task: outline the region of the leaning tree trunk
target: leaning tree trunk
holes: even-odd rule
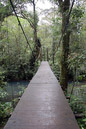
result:
[[[63,90],[66,91],[68,84],[68,63],[67,63],[69,51],[69,43],[70,33],[67,28],[66,31],[65,30],[65,26],[69,24],[69,20],[68,22],[67,18],[70,6],[70,0],[66,0],[61,4],[62,18],[62,31],[63,37],[62,42],[61,57],[61,66],[60,71],[61,69],[60,79],[60,83],[62,87]],[[65,33],[63,32],[65,31]]]
[[[35,2],[35,0],[33,0],[33,8],[34,20],[34,39],[36,45],[37,39],[37,26],[36,15]]]
[[[35,55],[31,55],[30,60],[29,59],[30,64],[28,65],[30,65],[30,69],[34,70],[36,60],[37,56],[36,44],[37,42],[37,24],[36,17],[36,13],[35,0],[32,1],[33,5],[33,24],[34,26],[33,31],[34,37],[34,41],[35,45],[34,43],[33,54]]]

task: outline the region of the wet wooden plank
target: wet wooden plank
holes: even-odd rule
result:
[[[16,107],[15,110],[4,128],[5,129],[79,129],[79,127],[76,121],[73,113],[67,101],[59,84],[58,81],[51,70],[48,64],[48,62],[42,62],[36,74],[33,78],[28,86],[25,91],[19,102]]]

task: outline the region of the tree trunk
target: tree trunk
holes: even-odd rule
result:
[[[37,44],[36,46],[37,42],[37,28],[36,17],[36,13],[35,0],[33,0],[33,18],[34,24],[33,22],[34,28],[33,32],[34,36],[34,40],[35,44],[33,49],[34,57],[33,55],[31,56],[29,62],[30,62],[29,66],[30,64],[30,69],[34,71],[36,59],[37,57],[37,50],[36,48]]]
[[[63,90],[66,91],[68,84],[68,63],[67,63],[69,51],[69,43],[70,33],[67,28],[66,32],[65,29],[65,26],[69,24],[69,22],[67,18],[70,6],[70,0],[66,0],[61,4],[62,18],[62,31],[63,37],[62,42],[61,57],[61,67],[60,71],[61,69],[60,79],[60,83],[62,87]],[[65,33],[63,32],[65,31]]]
[[[37,39],[37,28],[36,17],[36,13],[35,4],[35,0],[33,0],[33,8],[34,20],[34,40],[36,45]]]

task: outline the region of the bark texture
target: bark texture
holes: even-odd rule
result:
[[[61,69],[60,79],[60,83],[62,87],[63,90],[66,91],[68,84],[68,63],[67,63],[69,51],[69,43],[70,33],[67,28],[66,31],[65,30],[67,24],[68,26],[69,22],[68,18],[68,14],[70,7],[70,0],[66,0],[62,1],[63,0],[58,0],[62,15],[62,31],[63,37],[62,42],[61,57],[61,67],[60,71]],[[65,34],[64,32],[65,31]]]

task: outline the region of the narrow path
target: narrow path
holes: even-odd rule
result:
[[[56,78],[50,68],[48,64],[48,62],[42,62],[36,74],[31,81],[16,107],[11,117],[7,123],[4,129],[79,129],[78,125],[72,112],[67,101],[59,84]]]

